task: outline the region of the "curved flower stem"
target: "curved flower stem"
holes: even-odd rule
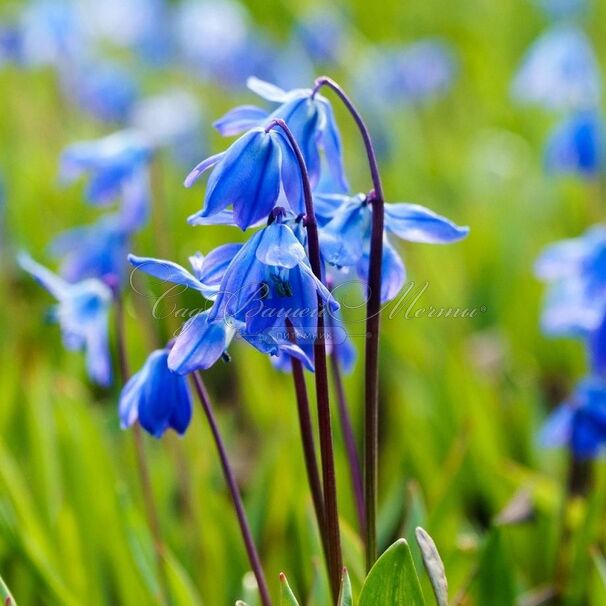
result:
[[[257,582],[260,595],[263,606],[271,606],[272,602],[269,593],[267,584],[261,563],[252,535],[237,483],[227,455],[226,449],[220,434],[218,426],[208,394],[199,373],[193,372],[192,377],[197,394],[210,427],[219,456],[224,475],[236,512],[238,521],[250,563]]]
[[[314,345],[315,383],[316,387],[324,498],[325,523],[329,555],[328,562],[332,593],[335,603],[338,598],[342,568],[342,560],[338,514],[336,479],[332,436],[327,365],[325,342],[325,329],[322,301],[318,298],[317,336]],[[312,271],[318,279],[322,280],[320,248],[317,224],[314,212],[312,194],[306,165],[298,143],[284,120],[276,119],[269,122],[266,128],[267,131],[275,127],[281,128],[294,151],[301,173],[306,210],[305,223],[307,231],[310,263]]]
[[[360,461],[359,457],[348,407],[346,394],[343,383],[339,360],[336,352],[334,348],[330,356],[333,380],[337,396],[339,415],[342,433],[347,453],[351,482],[359,528],[361,536],[365,536],[366,532],[364,493]]]
[[[159,602],[168,605],[172,604],[165,562],[165,549],[148,465],[146,459],[142,431],[137,421],[133,426],[133,438],[135,450],[137,469],[143,494],[148,527],[152,536],[155,550],[159,590]],[[118,362],[121,376],[122,384],[126,384],[129,377],[129,373],[124,330],[124,314],[121,296],[116,293],[115,300],[115,315]]]
[[[335,92],[352,116],[360,132],[366,151],[374,190],[369,197],[373,209],[368,277],[368,293],[366,327],[365,386],[365,496],[366,518],[366,566],[369,571],[377,558],[376,529],[378,479],[379,387],[378,365],[381,298],[381,275],[383,248],[384,216],[384,195],[375,152],[367,126],[355,106],[340,86],[328,77],[321,77],[316,80],[312,95],[325,86]]]

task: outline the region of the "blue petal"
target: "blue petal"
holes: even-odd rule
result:
[[[168,366],[172,371],[182,375],[195,371],[209,368],[221,357],[227,345],[227,328],[222,318],[217,322],[209,321],[209,312],[201,312],[186,322],[175,342],[168,358]]]
[[[128,257],[129,262],[137,269],[149,275],[174,284],[182,285],[200,292],[205,296],[208,294],[214,294],[213,290],[208,288],[184,268],[174,262],[158,259],[146,257],[140,257],[130,254]]]
[[[573,450],[577,457],[584,459],[592,458],[596,457],[603,448],[606,443],[606,424],[598,422],[584,409],[580,409],[576,411],[575,419],[572,430],[571,445]]]
[[[281,177],[285,195],[292,211],[298,215],[306,212],[304,197],[301,170],[295,154],[291,146],[282,133],[279,133],[280,137],[278,139],[281,151]]]
[[[183,435],[187,429],[191,421],[192,415],[192,405],[191,396],[185,379],[179,376],[178,381],[175,386],[175,401],[172,412],[169,419],[169,424],[171,428],[175,430],[178,434]]]
[[[241,249],[243,245],[239,243],[229,243],[218,247],[214,249],[205,256],[199,253],[195,256],[190,258],[190,262],[198,279],[206,286],[215,286],[219,285],[223,278],[225,271],[233,259]]]
[[[225,209],[209,217],[205,216],[202,216],[203,210],[190,216],[187,220],[190,225],[198,226],[217,225],[235,225],[233,210],[229,209]]]
[[[399,237],[408,241],[428,243],[450,243],[464,238],[469,233],[469,228],[458,226],[449,220],[420,205],[402,203],[398,204],[385,204],[385,228],[394,233]]]
[[[599,376],[606,374],[606,316],[605,316],[598,328],[589,334],[589,350],[592,373]]]
[[[274,136],[259,129],[249,132],[235,142],[228,150],[209,178],[204,207],[200,216],[205,217],[215,214],[231,204],[233,205],[235,223],[243,229],[245,229],[262,218],[267,216],[273,207],[280,193],[280,177],[279,173],[280,151],[274,142]]]
[[[58,300],[62,300],[65,296],[69,288],[69,284],[48,269],[36,262],[26,252],[20,252],[17,257],[17,260],[22,269],[29,273],[48,291]]]
[[[312,279],[319,297],[328,307],[331,312],[338,310],[341,307],[332,294],[319,278],[317,278],[309,266],[305,263],[301,263],[298,267],[304,274]]]
[[[573,275],[579,271],[581,264],[589,252],[589,247],[587,241],[583,238],[575,238],[562,241],[552,244],[545,248],[535,263],[535,272],[538,277],[544,280],[551,280]]]
[[[146,362],[142,368],[129,379],[121,391],[119,403],[119,415],[121,428],[125,429],[133,425],[138,419],[138,409],[143,387],[147,379],[150,365]]]
[[[406,270],[399,254],[385,237],[383,244],[382,271],[381,296],[381,302],[384,303],[393,299],[398,295],[406,279]]]
[[[253,92],[265,99],[269,101],[281,103],[287,98],[287,93],[279,87],[256,77],[249,77],[247,80],[247,87]]]
[[[570,442],[572,434],[572,429],[575,413],[574,408],[567,404],[563,404],[556,409],[549,417],[541,429],[539,436],[539,441],[542,446],[549,447],[556,447],[567,446]]]
[[[333,110],[331,105],[325,98],[318,98],[318,102],[325,115],[325,124],[322,133],[322,142],[325,153],[328,166],[339,191],[348,191],[349,187],[345,173],[340,136]]]
[[[352,201],[343,204],[330,221],[320,229],[320,242],[322,255],[325,261],[333,265],[340,267],[356,265],[360,260],[364,252],[370,234],[371,220],[371,213],[369,207],[358,200],[352,198]]]
[[[306,259],[306,254],[303,247],[290,228],[286,225],[275,222],[262,230],[262,236],[256,250],[256,258],[262,263],[269,266],[276,266],[290,269],[298,265]]]
[[[108,318],[107,311],[97,314],[93,321],[89,322],[86,328],[85,342],[86,352],[85,350],[87,371],[90,378],[99,385],[106,387],[110,385],[112,381],[111,356],[109,347],[108,332]]]
[[[197,180],[205,171],[219,163],[222,159],[226,152],[222,152],[211,156],[207,158],[198,164],[187,176],[184,182],[185,187],[191,187]]]
[[[270,113],[263,109],[250,105],[244,105],[231,110],[221,118],[214,122],[213,125],[221,135],[226,136],[238,135],[252,128],[263,125]]]

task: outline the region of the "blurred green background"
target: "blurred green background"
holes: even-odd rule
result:
[[[441,36],[454,46],[460,67],[450,91],[421,108],[404,107],[389,117],[396,147],[381,166],[388,200],[418,202],[472,228],[467,240],[449,247],[400,244],[411,281],[430,284],[416,306],[480,308],[476,318],[407,319],[402,311],[382,320],[381,369],[380,541],[383,548],[421,523],[433,535],[445,562],[452,596],[466,595],[460,603],[487,606],[534,603],[524,599],[553,582],[566,472],[566,454],[539,449],[535,436],[543,419],[585,372],[582,345],[543,337],[538,327],[543,288],[533,276],[532,263],[545,244],[580,233],[604,212],[591,188],[576,179],[548,179],[542,168],[541,148],[553,119],[536,110],[514,107],[509,98],[509,83],[523,53],[548,20],[526,0],[471,0],[467,2],[353,0],[345,5],[354,41],[347,63],[329,74],[339,80],[360,61],[356,47],[375,42],[406,43],[427,36]],[[57,232],[93,220],[99,212],[83,203],[81,186],[61,188],[57,182],[58,158],[67,143],[110,133],[112,129],[64,106],[51,69],[23,70],[6,64],[0,68],[0,169],[6,184],[6,205],[2,221],[0,291],[0,571],[20,605],[153,604],[156,584],[152,546],[135,469],[132,436],[118,427],[117,389],[103,392],[87,383],[81,356],[63,350],[58,328],[44,321],[50,297],[15,267],[14,251],[26,247],[34,257],[48,263],[46,245]],[[299,441],[291,377],[277,373],[261,354],[237,343],[230,364],[219,364],[205,375],[238,476],[273,591],[277,594],[278,572],[285,571],[296,593],[310,604],[328,603]],[[208,429],[199,409],[185,438],[145,439],[166,544],[175,604],[216,606],[247,598],[247,562]],[[183,189],[185,170],[161,155],[153,164],[154,209],[150,224],[136,237],[133,252],[185,262],[188,255],[242,235],[232,228],[189,228],[184,219],[200,207],[203,188]],[[596,488],[586,503],[578,503],[571,603],[606,605],[606,586],[587,548],[604,540],[603,512],[606,499],[606,467],[599,461]],[[140,296],[127,299],[128,353],[132,370],[180,325],[179,318],[162,321],[147,317]],[[240,101],[256,102],[245,89],[233,94],[166,69],[148,69],[144,77],[151,91],[168,82],[187,85],[198,94],[210,122]],[[335,416],[335,434],[345,559],[357,589],[361,581],[361,556],[342,441]],[[250,13],[279,40],[286,38],[308,3],[280,0],[248,0]],[[334,103],[344,140],[346,163],[355,191],[370,188],[363,151],[349,117]],[[606,49],[606,2],[594,2],[585,23],[600,58]],[[355,339],[361,358],[346,386],[356,430],[360,436],[362,415],[361,340]],[[520,493],[528,496],[529,519],[498,524],[498,514]],[[208,148],[218,152],[226,143],[212,134]],[[152,298],[162,291],[152,280],[143,284]],[[345,318],[354,330],[361,314],[350,311]]]

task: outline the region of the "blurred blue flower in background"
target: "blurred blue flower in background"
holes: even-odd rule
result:
[[[385,232],[383,250],[382,270],[383,274],[381,300],[385,302],[395,298],[404,283],[406,275],[404,265],[398,253],[389,241],[387,235],[392,234],[407,241],[440,244],[452,243],[464,238],[468,234],[469,228],[457,226],[449,220],[419,205],[403,203],[385,205]],[[337,267],[355,267],[360,279],[366,284],[368,270],[371,234],[371,223],[372,207],[363,193],[353,197],[341,196],[342,203],[334,212],[333,217],[320,228],[320,240],[322,256],[326,262]]]
[[[444,41],[437,39],[424,39],[403,47],[386,46],[382,47],[369,47],[358,72],[355,85],[361,99],[368,98],[368,90],[373,90],[372,101],[381,107],[394,108],[404,104],[421,103],[446,91],[452,84],[457,72],[457,62],[452,48]]]
[[[91,379],[102,386],[111,384],[111,360],[108,341],[108,315],[112,300],[112,291],[102,282],[95,279],[88,279],[74,283],[69,283],[35,261],[25,253],[19,253],[18,260],[20,266],[29,273],[58,300],[58,304],[54,309],[53,317],[61,326],[65,348],[72,350],[85,350],[87,371]]]
[[[0,67],[5,63],[10,63],[19,65],[24,61],[23,42],[22,34],[17,24],[11,23],[0,23]]]
[[[573,114],[567,117],[554,129],[547,143],[545,154],[545,161],[547,169],[553,172],[564,173],[575,173],[585,177],[593,177],[600,173],[604,166],[605,152],[605,133],[604,124],[597,111],[586,111]]]
[[[160,438],[169,427],[182,436],[189,426],[192,416],[192,402],[186,379],[170,370],[167,363],[169,353],[168,349],[154,350],[149,356],[141,369],[129,379],[122,391],[119,403],[119,413],[121,426],[124,430],[137,422],[152,436]]]
[[[571,24],[556,24],[541,35],[528,50],[512,83],[512,95],[519,102],[534,104],[553,110],[589,109],[594,108],[600,103],[601,85],[598,65],[590,42],[583,31]]]
[[[535,270],[538,277],[550,283],[543,311],[541,322],[542,328],[547,335],[558,336],[586,337],[599,328],[606,313],[606,226],[596,226],[589,229],[580,237],[555,243],[547,247],[535,264]]]
[[[50,246],[50,251],[52,255],[61,260],[61,274],[68,282],[75,282],[88,278],[97,278],[116,288],[125,278],[126,261],[129,245],[129,231],[124,228],[119,215],[108,215],[91,225],[78,227],[63,232],[54,238]]]
[[[155,148],[168,148],[171,154],[180,164],[191,165],[206,152],[205,138],[202,132],[203,114],[200,101],[191,93],[183,89],[175,88],[159,94],[141,99],[133,108],[130,123],[133,128],[144,133]]]
[[[590,377],[581,382],[576,388],[572,396],[551,414],[541,430],[540,440],[543,445],[551,447],[569,447],[577,458],[584,459],[594,458],[600,454],[606,442],[606,383],[603,378]]]
[[[61,79],[64,92],[67,98],[76,102],[78,106],[99,120],[109,122],[124,122],[128,117],[139,94],[139,86],[129,71],[119,63],[106,60],[84,61],[78,67],[63,71]]]
[[[328,4],[321,6],[316,6],[306,12],[298,19],[295,27],[294,36],[302,45],[312,61],[318,64],[332,64],[340,62],[344,57],[346,42],[346,24],[342,15],[335,6]]]
[[[97,140],[71,144],[61,155],[60,178],[63,183],[71,183],[83,174],[88,173],[90,177],[86,190],[87,199],[94,204],[104,204],[114,201],[131,181],[147,182],[147,169],[153,150],[149,142],[142,134],[132,130],[123,130]]]

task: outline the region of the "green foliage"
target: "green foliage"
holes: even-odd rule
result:
[[[374,565],[364,583],[358,605],[363,606],[375,606],[379,604],[389,604],[395,606],[424,606],[425,602],[408,544],[405,539],[401,539],[396,542],[383,553]]]
[[[338,606],[353,606],[353,599],[351,582],[349,576],[348,572],[346,568],[343,569],[341,587],[338,602]]]

